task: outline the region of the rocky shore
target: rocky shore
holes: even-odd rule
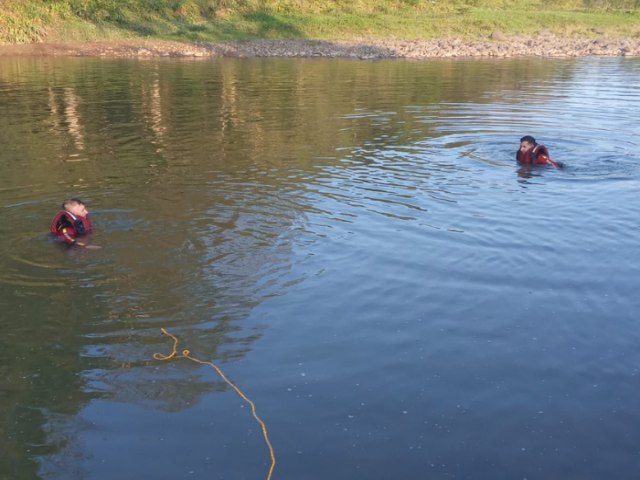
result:
[[[496,32],[483,41],[465,41],[457,39],[422,40],[413,41],[391,40],[317,41],[307,40],[259,40],[213,43],[187,43],[142,39],[123,41],[65,44],[42,43],[21,45],[0,45],[0,56],[83,56],[106,57],[187,57],[200,58],[223,57],[245,58],[268,57],[290,57],[311,58],[316,57],[362,59],[367,60],[404,58],[408,59],[502,57],[535,57],[640,56],[640,38],[616,39],[598,38],[586,39],[563,38],[550,35],[535,37],[508,37]]]

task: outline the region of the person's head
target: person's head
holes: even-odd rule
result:
[[[525,135],[527,136],[523,136],[520,140],[520,151],[525,152],[533,147],[537,144],[535,138],[529,135]]]
[[[63,209],[68,212],[75,216],[81,217],[85,217],[89,213],[87,210],[83,201],[77,198],[69,198],[64,201],[62,205]]]

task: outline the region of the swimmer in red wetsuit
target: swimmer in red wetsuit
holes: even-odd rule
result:
[[[101,247],[88,245],[76,239],[92,232],[92,225],[89,214],[83,201],[78,198],[68,198],[62,204],[62,210],[56,214],[51,224],[50,231],[58,240],[69,245],[78,245],[83,247],[96,248]]]
[[[534,137],[528,135],[520,138],[520,147],[516,154],[516,158],[518,162],[524,165],[550,165],[556,168],[561,168],[561,164],[550,159],[550,156],[547,148],[543,145],[538,145]]]

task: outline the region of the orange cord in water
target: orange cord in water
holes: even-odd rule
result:
[[[173,349],[171,353],[167,355],[163,355],[159,353],[154,353],[153,358],[157,360],[166,361],[176,358],[186,358],[196,363],[212,367],[222,379],[226,383],[244,400],[250,405],[253,416],[260,425],[262,432],[270,454],[271,464],[267,476],[267,480],[270,480],[276,464],[274,451],[268,436],[266,425],[257,415],[255,405],[235,384],[231,382],[217,366],[211,362],[203,361],[191,356],[188,349],[183,350],[180,356],[177,353],[178,338],[168,332],[162,327],[161,332],[173,339]]]

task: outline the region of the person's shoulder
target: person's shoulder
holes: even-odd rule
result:
[[[61,219],[66,219],[66,213],[64,210],[60,210],[55,214],[53,218],[53,222],[57,222],[63,220]]]
[[[545,145],[541,144],[538,144],[535,149],[540,154],[548,154],[548,149]]]

